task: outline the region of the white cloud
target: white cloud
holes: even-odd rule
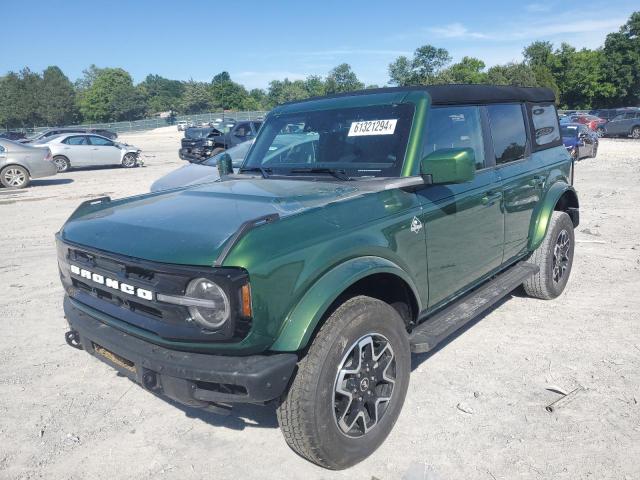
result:
[[[542,13],[550,11],[552,7],[550,4],[536,3],[533,3],[526,5],[525,8],[528,12],[535,13]]]
[[[473,38],[480,39],[489,38],[489,36],[485,34],[468,30],[465,26],[460,23],[453,23],[440,27],[432,27],[427,30],[431,33],[444,38]]]
[[[260,88],[266,88],[269,82],[274,79],[281,80],[287,78],[290,80],[301,80],[307,77],[309,74],[289,71],[242,71],[238,72],[230,72],[231,78],[244,85],[247,89]]]

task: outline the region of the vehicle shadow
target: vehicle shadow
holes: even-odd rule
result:
[[[186,406],[165,397],[160,397],[169,404],[183,411],[187,417],[200,420],[212,426],[218,427],[222,427],[240,431],[246,428],[278,428],[278,423],[276,415],[276,406],[273,402],[265,405],[245,404],[235,404],[228,415],[223,415],[200,408]]]
[[[460,336],[462,335],[490,314],[512,298],[516,297],[518,289],[517,290],[504,297],[498,302],[468,323],[463,327],[452,334],[444,340],[435,348],[429,352],[411,355],[411,367],[412,371],[428,360]]]
[[[36,179],[31,181],[31,187],[45,186],[58,185],[62,185],[72,183],[75,181],[70,178],[57,178],[55,179],[48,179],[44,180],[40,179]]]

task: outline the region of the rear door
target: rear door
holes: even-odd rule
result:
[[[101,165],[116,165],[121,163],[121,150],[116,146],[114,142],[102,137],[94,135],[89,135],[88,138],[91,144],[91,163],[96,166]]]
[[[503,206],[505,214],[504,235],[504,262],[508,262],[527,251],[529,232],[533,211],[540,199],[546,178],[544,166],[535,164],[531,154],[531,144],[525,119],[526,109],[524,105],[518,103],[489,105],[485,107],[489,121],[494,158],[503,196]]]
[[[434,307],[476,282],[500,265],[503,253],[504,218],[501,205],[502,195],[492,159],[488,157],[485,144],[485,123],[479,106],[432,107],[428,114],[423,157],[441,149],[456,148],[470,148],[474,151],[476,163],[475,178],[470,182],[456,185],[426,186],[416,193],[422,201],[423,209],[420,220],[426,232],[429,291],[429,308]]]
[[[72,166],[82,167],[91,165],[91,146],[88,141],[86,135],[71,135],[61,142],[62,147],[61,150],[62,155],[68,158]]]

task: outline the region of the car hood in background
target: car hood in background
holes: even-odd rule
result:
[[[118,254],[159,262],[190,265],[212,265],[226,242],[244,222],[266,215],[277,213],[282,218],[362,194],[357,187],[341,183],[296,180],[254,179],[214,182],[182,189],[171,190],[108,202],[83,205],[74,213],[61,230],[62,240]]]
[[[217,168],[210,166],[195,164],[190,164],[179,168],[165,175],[154,182],[150,187],[150,191],[153,192],[164,190],[213,181],[219,178],[219,176]]]

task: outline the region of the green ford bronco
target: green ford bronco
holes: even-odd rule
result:
[[[224,155],[218,166],[222,174],[218,181],[115,200],[101,198],[81,204],[57,234],[57,257],[65,292],[64,309],[69,326],[66,342],[100,359],[149,390],[187,405],[226,413],[235,402],[276,403],[278,420],[287,443],[301,456],[326,468],[343,469],[365,459],[384,441],[398,418],[408,388],[412,353],[427,352],[443,344],[479,314],[521,285],[532,298],[551,299],[562,293],[571,271],[579,212],[571,159],[562,144],[553,93],[547,89],[498,86],[454,85],[411,88],[383,88],[284,104],[269,113],[240,170],[234,174]]]

